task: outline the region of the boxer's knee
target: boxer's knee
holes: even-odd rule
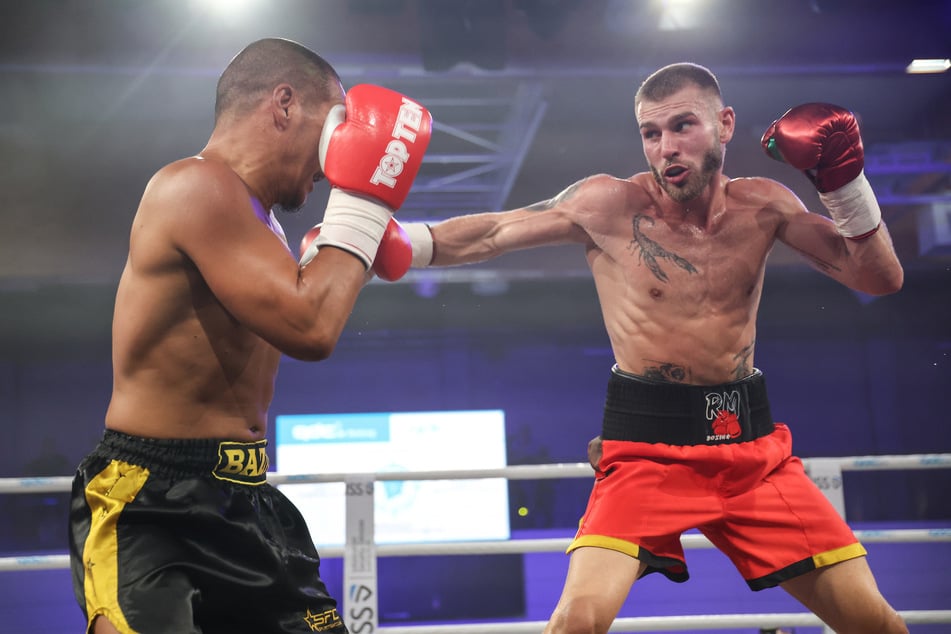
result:
[[[908,628],[898,613],[888,605],[884,604],[877,609],[868,610],[865,614],[842,623],[833,628],[838,634],[865,634],[872,632],[883,634],[909,634]]]
[[[553,613],[545,630],[545,634],[602,634],[607,632],[614,618],[601,616],[597,603],[589,598],[576,598],[560,602]]]
[[[908,628],[901,616],[890,606],[886,606],[881,622],[883,627],[880,631],[890,634],[909,634]]]
[[[879,634],[908,634],[908,629],[900,616],[881,594],[864,557],[858,557],[815,570],[780,584],[783,588],[818,616],[838,634],[865,634],[871,632]]]

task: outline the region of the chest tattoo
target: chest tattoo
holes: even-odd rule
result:
[[[639,258],[649,269],[657,279],[663,282],[668,282],[668,275],[660,265],[659,260],[666,259],[689,273],[696,273],[697,269],[686,259],[667,250],[644,234],[640,226],[642,221],[646,221],[652,225],[656,222],[652,217],[638,213],[632,220],[633,236],[628,248],[636,252]]]

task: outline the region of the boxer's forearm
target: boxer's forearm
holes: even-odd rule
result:
[[[404,225],[413,245],[413,267],[440,266],[450,266],[483,261],[499,255],[505,251],[495,238],[501,225],[499,213],[484,213],[456,217],[431,225],[420,223],[409,223]]]

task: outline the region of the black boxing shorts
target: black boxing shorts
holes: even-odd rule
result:
[[[319,557],[302,515],[280,491],[265,482],[267,466],[266,441],[248,443],[213,440],[148,439],[107,430],[98,446],[81,462],[73,483],[69,528],[71,569],[75,596],[87,619],[87,633],[98,616],[104,616],[123,634],[305,633],[316,632],[347,634],[346,628],[319,574]]]

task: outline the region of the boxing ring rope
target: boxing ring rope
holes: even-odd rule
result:
[[[516,554],[565,551],[572,538],[520,539],[504,541],[440,542],[421,544],[364,544],[364,552],[357,552],[349,541],[351,515],[357,520],[372,519],[373,486],[363,487],[369,494],[355,498],[347,494],[348,546],[320,548],[322,557],[344,559],[346,569],[348,560],[359,554],[375,557],[446,555]],[[514,480],[592,477],[592,467],[586,463],[562,463],[545,465],[521,465],[489,469],[437,470],[413,472],[384,472],[360,474],[268,474],[268,482],[274,485],[343,482],[367,485],[377,481],[437,480],[503,478]],[[812,613],[767,614],[693,615],[683,616],[618,617],[610,628],[611,632],[710,630],[749,627],[765,629],[795,626],[824,626]],[[951,454],[913,454],[903,455],[802,459],[812,479],[838,477],[837,492],[841,495],[841,471],[911,470],[951,468]],[[509,622],[456,625],[375,627],[376,631],[386,634],[515,634],[541,632],[545,622]],[[862,543],[951,542],[951,528],[856,530],[855,534]],[[71,489],[72,477],[0,478],[0,494],[26,494],[64,492]],[[62,569],[69,568],[68,554],[0,557],[0,572],[12,571]],[[911,610],[899,612],[909,625],[951,623],[951,610]],[[681,537],[685,549],[714,548],[703,535],[689,533]],[[374,563],[369,573],[361,573],[373,592],[372,606],[376,612],[376,568]]]
[[[519,539],[504,541],[464,541],[397,544],[382,544],[375,546],[376,555],[380,557],[414,556],[516,554],[556,552],[565,552],[571,540],[567,538]],[[930,543],[951,542],[951,528],[854,530],[856,537],[863,543]],[[0,572],[7,571],[60,569],[69,567],[68,554],[55,555],[35,555],[0,557]],[[682,535],[681,542],[685,549],[705,549],[715,547],[705,536],[698,534]],[[345,554],[345,546],[326,546],[320,548],[321,558],[342,558]]]
[[[763,614],[707,615],[636,617],[618,617],[609,628],[609,632],[643,632],[699,630],[718,630],[747,627],[765,629],[805,626],[823,627],[823,622],[811,613],[771,613]],[[544,629],[546,621],[463,625],[454,625],[382,627],[378,630],[383,634],[537,634]],[[951,623],[951,610],[916,610],[899,612],[909,625]]]
[[[382,481],[433,480],[444,479],[476,479],[502,477],[511,480],[538,479],[556,479],[592,476],[592,469],[588,463],[556,463],[544,465],[518,465],[496,468],[456,470],[430,470],[414,472],[380,472],[372,474],[375,480]],[[866,456],[827,458],[806,458],[802,460],[807,469],[813,464],[822,461],[832,461],[838,464],[842,471],[910,470],[951,468],[951,454],[921,454]],[[70,491],[72,476],[30,477],[0,478],[0,494],[63,492]],[[271,485],[315,483],[343,482],[353,474],[335,473],[293,474],[269,473],[267,479]]]

